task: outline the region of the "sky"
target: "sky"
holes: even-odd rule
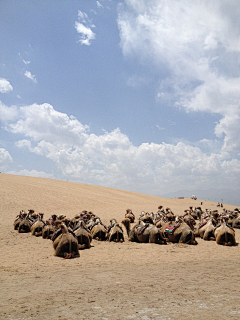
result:
[[[193,193],[200,199],[240,205],[240,8],[238,0],[121,0],[77,1],[55,0],[1,0],[0,8],[0,171],[9,174],[40,177],[97,185],[163,197],[190,197]]]

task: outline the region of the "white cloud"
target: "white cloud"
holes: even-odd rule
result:
[[[24,64],[27,65],[31,63],[31,61],[27,61],[23,59]]]
[[[0,78],[0,92],[3,93],[7,93],[13,90],[13,88],[8,80],[4,79],[5,78]]]
[[[203,153],[199,147],[194,147],[182,142],[175,144],[166,144],[144,143],[137,147],[133,145],[126,135],[117,128],[111,132],[105,132],[99,136],[90,132],[88,127],[83,125],[74,117],[57,111],[49,104],[33,105],[18,108],[10,120],[11,107],[7,117],[3,117],[5,129],[16,135],[16,147],[24,148],[37,155],[51,160],[63,176],[75,181],[124,189],[153,194],[161,194],[181,189],[200,188],[204,185],[205,189],[217,186],[232,189],[239,189],[240,161],[236,159],[230,159],[228,152]],[[201,142],[209,145],[208,142]]]
[[[18,111],[17,107],[13,106],[12,107],[8,107],[5,105],[0,101],[0,121],[5,122],[11,121],[15,120],[15,119],[18,115]]]
[[[134,58],[138,56],[142,64],[154,64],[161,74],[159,91],[156,95],[159,99],[186,110],[186,112],[200,112],[217,113],[223,117],[216,126],[215,133],[218,138],[222,134],[224,138],[223,150],[240,152],[240,143],[236,141],[236,128],[240,113],[240,70],[239,66],[240,56],[240,24],[238,16],[240,12],[239,2],[235,0],[229,1],[224,0],[206,1],[208,0],[182,1],[150,0],[146,2],[142,0],[127,0],[124,5],[119,6],[119,12],[118,23],[121,40],[120,44],[124,55],[128,55]]]
[[[82,12],[79,9],[78,14],[78,21],[75,22],[75,28],[78,34],[79,32],[80,36],[79,43],[80,41],[80,43],[88,46],[91,45],[91,41],[95,39],[96,36],[92,29],[90,29],[95,27],[91,22],[86,13]]]
[[[35,83],[37,83],[37,80],[34,74],[33,76],[30,71],[26,71],[24,75]]]
[[[13,162],[13,160],[9,152],[3,148],[0,148],[0,168],[1,170],[5,170],[9,164]]]
[[[98,1],[96,1],[96,4],[98,8],[103,8],[103,5]]]

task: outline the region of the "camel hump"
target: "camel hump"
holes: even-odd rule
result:
[[[62,231],[62,233],[68,233],[69,232],[67,226],[63,223],[61,223],[60,227]]]

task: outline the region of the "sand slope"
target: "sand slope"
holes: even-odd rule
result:
[[[130,243],[126,241],[122,244],[93,241],[93,248],[80,252],[80,258],[66,260],[54,256],[52,241],[34,237],[29,234],[19,234],[13,230],[13,221],[21,209],[33,209],[37,212],[44,212],[47,219],[52,214],[64,214],[71,217],[83,210],[91,211],[100,216],[106,225],[112,217],[121,222],[127,208],[131,208],[137,217],[143,210],[156,212],[159,205],[168,206],[177,214],[182,214],[190,205],[199,206],[201,200],[181,199],[167,199],[101,187],[46,179],[0,174],[0,242],[1,248],[0,271],[0,319],[181,319],[240,319],[239,285],[240,247],[225,247],[199,239],[197,246],[173,244],[164,245]],[[216,208],[216,203],[204,201],[202,208]],[[237,243],[240,241],[240,230],[236,230]],[[236,206],[226,205],[226,209],[234,209]]]

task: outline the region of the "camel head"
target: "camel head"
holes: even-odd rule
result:
[[[115,219],[111,219],[110,222],[111,226],[115,225],[117,222],[117,220]]]
[[[40,220],[42,220],[44,215],[44,213],[39,213]]]

